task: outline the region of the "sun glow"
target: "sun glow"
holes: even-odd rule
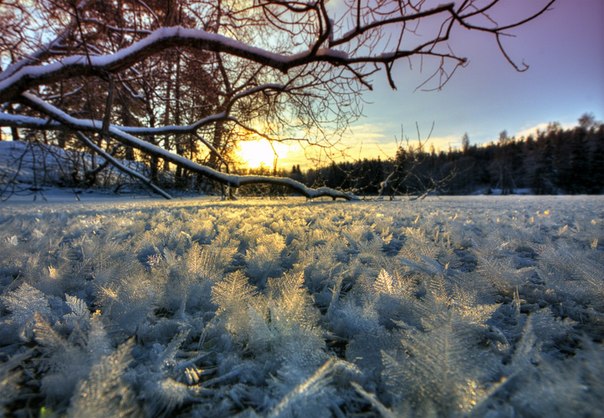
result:
[[[273,143],[273,147],[267,140],[260,140],[246,141],[238,144],[237,154],[242,163],[247,167],[254,169],[262,167],[273,168],[275,157],[275,151],[279,160],[288,154],[288,148],[286,145],[279,143]]]

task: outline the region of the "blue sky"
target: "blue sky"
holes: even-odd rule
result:
[[[495,139],[504,128],[513,134],[550,121],[573,124],[583,112],[593,112],[600,121],[604,115],[604,2],[600,0],[558,0],[552,11],[515,32],[516,38],[508,40],[510,54],[518,60],[523,60],[531,67],[526,72],[518,73],[505,61],[493,40],[480,34],[465,33],[463,38],[470,43],[463,49],[456,45],[470,60],[468,66],[460,70],[441,91],[432,92],[414,91],[425,74],[411,73],[405,67],[398,73],[399,89],[393,92],[383,80],[376,79],[374,91],[364,97],[373,104],[365,106],[366,117],[359,121],[360,125],[372,124],[383,130],[386,136],[399,135],[401,124],[413,134],[416,121],[426,133],[434,120],[435,124],[434,137],[460,138],[467,131],[472,142],[480,143]]]
[[[505,40],[508,52],[518,62],[526,62],[530,67],[528,71],[519,73],[504,60],[493,38],[477,33],[462,32],[452,43],[454,50],[469,58],[468,66],[459,70],[442,90],[433,92],[414,91],[430,73],[420,73],[418,68],[410,69],[406,63],[401,63],[396,69],[397,91],[391,90],[382,74],[374,78],[374,91],[364,94],[365,100],[372,102],[364,107],[365,116],[352,125],[344,143],[349,147],[348,156],[353,159],[380,155],[384,158],[390,157],[396,148],[395,137],[400,139],[402,126],[406,136],[415,141],[417,122],[423,136],[427,135],[433,122],[435,126],[431,141],[438,149],[458,146],[464,131],[468,133],[471,143],[484,143],[497,139],[501,131],[507,130],[510,135],[519,135],[556,120],[566,126],[574,126],[578,118],[585,112],[592,112],[598,120],[604,119],[604,0],[557,0],[553,9],[538,19],[513,32],[517,37]],[[511,14],[544,3],[536,0],[514,0],[505,3],[515,8],[505,11]]]

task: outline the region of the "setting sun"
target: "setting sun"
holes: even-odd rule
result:
[[[261,165],[272,169],[276,151],[278,159],[287,155],[287,146],[280,143],[274,143],[272,148],[270,143],[266,140],[261,140],[246,141],[238,144],[237,154],[242,163],[251,168],[259,168]]]

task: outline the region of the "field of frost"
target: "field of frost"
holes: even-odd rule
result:
[[[307,202],[303,200],[199,201],[28,205],[5,203],[0,208],[0,415],[96,417],[144,416],[399,417],[436,416],[517,417],[603,417],[604,379],[604,197],[477,197],[473,198],[430,198],[420,201],[370,202]]]

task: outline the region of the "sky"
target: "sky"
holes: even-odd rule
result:
[[[528,71],[520,73],[510,66],[499,51],[493,38],[481,34],[464,32],[453,42],[453,49],[469,59],[467,67],[460,69],[441,91],[425,92],[416,89],[430,73],[420,73],[416,67],[411,71],[406,63],[396,66],[395,79],[398,89],[393,92],[382,73],[374,78],[374,91],[364,94],[364,116],[353,124],[341,144],[347,148],[347,159],[354,159],[380,156],[383,160],[394,155],[401,132],[412,141],[417,139],[417,125],[424,140],[434,122],[434,128],[429,144],[441,149],[459,147],[464,132],[468,134],[472,144],[487,143],[497,139],[502,130],[519,137],[555,121],[566,127],[575,126],[578,118],[586,112],[593,113],[598,121],[604,120],[604,0],[558,0],[551,11],[513,32],[517,37],[505,40],[508,52],[519,63],[526,62],[529,66]],[[302,153],[291,148],[280,157],[279,166],[304,162]],[[505,11],[511,15],[544,2],[537,0],[511,0],[512,9]]]

